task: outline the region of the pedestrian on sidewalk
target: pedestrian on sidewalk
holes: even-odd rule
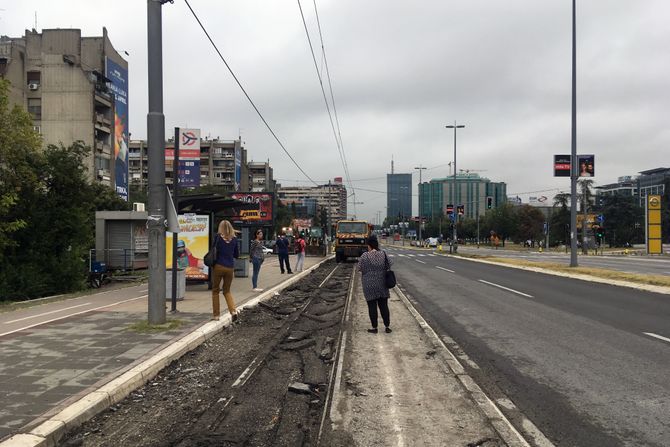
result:
[[[295,245],[296,249],[296,261],[295,272],[302,272],[304,263],[305,255],[305,250],[306,244],[304,239],[302,235],[299,235],[297,239]]]
[[[253,291],[262,293],[263,289],[258,287],[258,279],[262,263],[264,262],[263,239],[263,231],[259,228],[255,233],[255,239],[251,241],[250,252],[250,261],[253,267],[252,280]]]
[[[215,240],[217,257],[213,267],[212,282],[212,295],[213,319],[219,320],[220,316],[219,292],[223,289],[223,293],[233,322],[237,321],[238,317],[233,296],[230,290],[234,275],[234,263],[236,258],[239,258],[239,252],[238,241],[235,236],[235,232],[231,224],[228,220],[222,220],[218,227],[218,233]],[[221,289],[221,281],[223,281],[223,286]]]
[[[364,295],[368,306],[369,316],[372,328],[367,330],[369,333],[378,333],[378,315],[377,308],[379,308],[385,328],[386,333],[392,332],[390,325],[390,313],[388,305],[388,301],[390,297],[389,289],[386,288],[386,283],[385,279],[387,267],[391,265],[392,261],[387,255],[385,251],[379,249],[379,244],[376,235],[371,235],[368,239],[368,251],[360,256],[358,263],[357,268],[362,274],[362,283]]]
[[[276,243],[279,262],[281,274],[284,274],[286,269],[288,274],[292,274],[289,259],[289,252],[288,250],[289,246],[289,242],[284,233],[281,233],[278,238]]]

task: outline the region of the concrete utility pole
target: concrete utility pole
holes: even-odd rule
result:
[[[576,132],[576,1],[573,0],[572,5],[572,105],[571,128],[571,205],[570,227],[571,229],[570,236],[571,246],[570,267],[578,267],[577,254],[577,176],[578,176],[577,165]]]
[[[422,242],[422,204],[421,195],[420,190],[421,192],[422,176],[422,171],[428,168],[422,166],[422,165],[418,166],[420,167],[414,167],[415,170],[419,170],[420,179],[419,182],[419,217],[419,232],[418,239],[421,244]]]
[[[454,143],[453,172],[454,172],[453,179],[453,215],[454,219],[453,230],[453,238],[452,242],[453,252],[456,253],[458,244],[457,231],[458,216],[457,207],[457,202],[458,198],[457,191],[457,182],[456,178],[457,168],[456,160],[457,150],[457,129],[466,127],[463,125],[457,125],[455,120],[454,125],[450,125],[444,126],[449,129],[454,128]]]
[[[148,208],[149,260],[148,305],[148,321],[150,325],[164,324],[166,320],[165,302],[166,298],[166,262],[165,253],[166,249],[165,232],[166,208],[165,177],[165,154],[164,150],[165,138],[165,121],[163,111],[162,58],[162,19],[161,10],[162,4],[170,0],[147,0],[148,48],[148,93],[149,105],[147,118],[148,162]]]

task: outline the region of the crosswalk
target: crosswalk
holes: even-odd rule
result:
[[[395,254],[391,253],[387,253],[389,257],[396,257],[394,256],[401,257],[408,257],[412,258],[413,257],[435,257],[438,255],[434,254],[405,254],[399,253]]]

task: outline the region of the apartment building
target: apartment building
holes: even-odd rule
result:
[[[315,215],[323,208],[333,223],[347,218],[347,191],[341,177],[336,177],[333,181],[326,184],[312,187],[298,186],[278,186],[277,193],[277,197],[283,204],[288,205],[294,203],[298,206],[302,206],[311,209],[316,201]]]
[[[247,151],[243,146],[241,140],[221,140],[217,139],[200,139],[200,158],[195,162],[200,175],[189,185],[194,187],[207,186],[220,186],[222,191],[251,191],[250,173],[247,161]],[[131,140],[129,148],[129,166],[130,184],[145,188],[148,183],[147,140]],[[173,160],[166,160],[165,167],[166,184],[171,185],[173,181]],[[174,139],[166,141],[166,149],[174,150]],[[272,170],[268,163],[267,167],[271,176]],[[252,191],[267,191],[255,189]]]
[[[85,163],[91,178],[114,188],[121,197],[128,200],[128,142],[130,133],[128,127],[128,64],[114,48],[104,27],[102,36],[92,37],[82,37],[80,29],[44,29],[41,33],[34,30],[26,30],[23,37],[13,38],[5,36],[0,37],[0,76],[11,82],[9,99],[12,105],[16,104],[26,109],[32,116],[35,130],[41,134],[45,145],[62,143],[67,146],[79,139],[92,148],[92,153]]]
[[[250,189],[251,192],[274,192],[276,189],[276,182],[273,177],[273,170],[269,163],[270,162],[257,162],[251,161],[246,165],[248,166]]]

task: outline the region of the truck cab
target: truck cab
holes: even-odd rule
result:
[[[360,257],[363,253],[367,251],[367,243],[371,233],[371,227],[368,222],[357,220],[342,220],[337,223],[336,232],[335,250],[336,258],[336,262],[341,262],[350,257]]]

